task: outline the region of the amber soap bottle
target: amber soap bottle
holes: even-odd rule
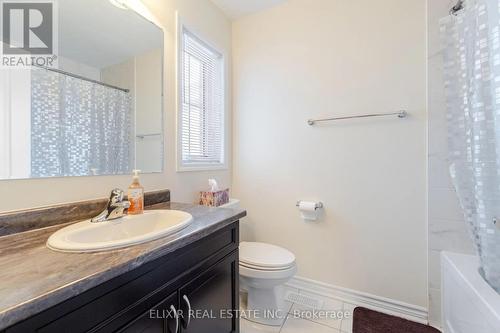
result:
[[[133,215],[142,214],[144,211],[144,189],[139,181],[139,176],[140,170],[133,170],[134,175],[133,177],[133,181],[128,189],[128,199],[130,203],[130,206],[128,210],[128,214]]]

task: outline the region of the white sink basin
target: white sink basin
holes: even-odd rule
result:
[[[188,226],[193,219],[192,215],[183,211],[171,210],[152,210],[140,215],[130,215],[114,220],[95,223],[90,222],[90,220],[77,223],[59,230],[50,236],[47,242],[47,246],[51,249],[58,251],[69,252],[92,252],[108,250],[120,248],[138,244],[153,240],[173,234]]]

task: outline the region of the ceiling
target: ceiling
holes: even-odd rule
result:
[[[269,8],[286,1],[287,0],[211,0],[214,4],[220,8],[226,15],[232,19],[236,19],[241,17],[247,15]]]
[[[161,29],[131,10],[126,10],[115,7],[108,0],[58,0],[59,12],[59,55],[98,69],[122,62],[132,57],[146,52],[153,49],[163,47],[163,33]]]

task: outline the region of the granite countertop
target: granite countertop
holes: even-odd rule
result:
[[[0,330],[1,330],[100,284],[153,260],[200,239],[230,224],[246,215],[245,210],[216,208],[168,202],[148,207],[148,209],[173,209],[186,211],[193,215],[193,221],[190,226],[173,235],[153,241],[117,250],[93,253],[66,253],[53,251],[44,246],[51,233],[69,224],[58,225],[11,235],[0,237]]]

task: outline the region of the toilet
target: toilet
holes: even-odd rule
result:
[[[248,316],[246,319],[265,325],[276,326],[281,326],[286,316],[288,309],[285,308],[284,295],[284,284],[290,280],[295,274],[297,270],[294,254],[284,248],[270,244],[258,242],[241,242],[239,246],[239,263],[240,289],[248,293],[248,298],[246,312]],[[223,208],[239,208],[239,200],[235,199],[231,199],[229,203],[219,207]]]
[[[281,247],[269,244],[256,242],[241,242],[239,249],[240,258],[239,262],[240,288],[244,290],[248,293],[247,311],[250,315],[250,320],[266,325],[281,326],[285,318],[288,309],[285,309],[283,288],[284,284],[290,280],[295,274],[297,270],[294,254]]]

